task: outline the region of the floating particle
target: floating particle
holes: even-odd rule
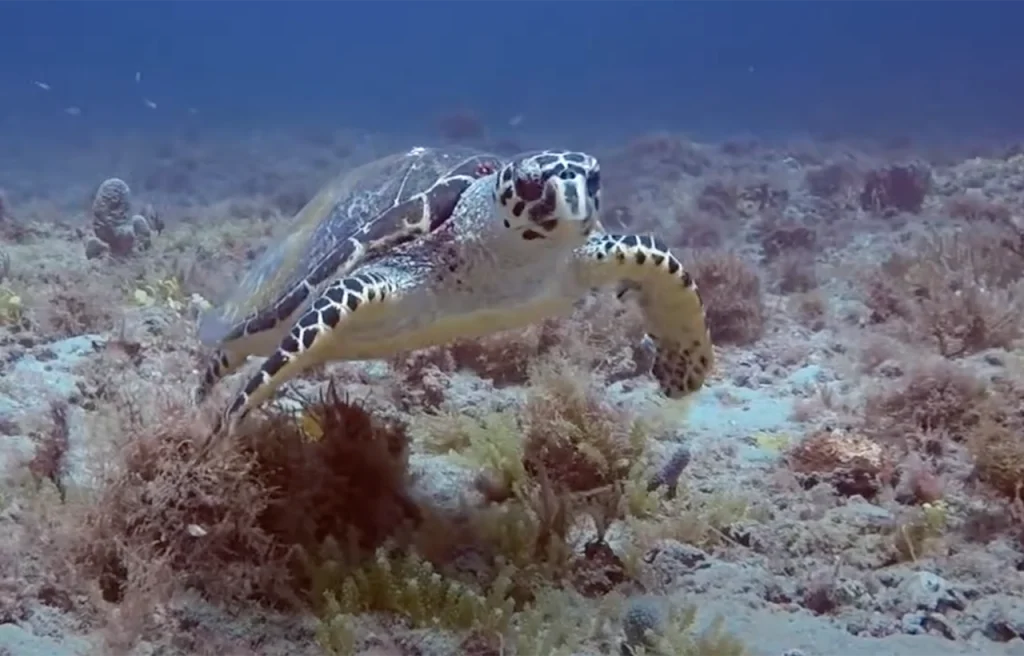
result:
[[[41,89],[45,91],[51,91],[51,86],[44,82],[38,80],[33,82],[34,85]]]
[[[194,116],[198,114],[198,110],[195,108],[189,108],[188,110],[188,114]]]
[[[144,104],[149,108],[154,110],[157,109],[157,105],[154,101],[147,99],[143,99]]]
[[[77,116],[81,115],[81,111],[82,111],[79,107],[75,106],[71,106],[64,109],[65,113],[71,116]]]
[[[135,74],[135,81],[137,84],[141,82],[142,76],[142,75],[141,71],[137,71]]]
[[[514,127],[519,126],[524,120],[524,116],[521,114],[517,114],[511,118],[508,122],[509,126]]]

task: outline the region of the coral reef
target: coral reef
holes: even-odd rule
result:
[[[858,177],[849,165],[845,163],[835,162],[808,170],[805,175],[805,184],[812,195],[823,198],[831,198],[839,195],[856,183]]]
[[[921,211],[925,198],[931,187],[931,173],[924,164],[910,164],[908,165],[894,165],[880,169],[870,171],[866,174],[860,197],[861,207],[865,210],[886,214],[894,212],[904,212],[917,213]]]
[[[153,207],[148,205],[138,214],[131,215],[131,192],[128,184],[118,178],[112,178],[103,182],[96,191],[91,208],[92,224],[94,235],[86,241],[86,258],[95,259],[109,253],[116,257],[124,257],[140,250],[148,250],[152,245],[152,235],[163,230],[163,223]]]
[[[713,341],[717,344],[748,344],[760,338],[764,331],[765,315],[764,301],[760,277],[755,269],[741,257],[733,253],[712,251],[696,254],[689,267],[698,283],[700,292],[707,308],[707,317]]]
[[[918,239],[911,251],[897,252],[866,276],[865,302],[870,309],[872,322],[892,325],[930,343],[943,356],[960,357],[995,347],[1007,347],[1020,337],[1023,329],[1021,307],[1023,288],[1020,283],[1024,261],[992,235],[954,233]]]
[[[145,425],[133,409],[125,407],[123,433],[135,436],[121,447],[121,464],[104,486],[105,495],[75,518],[71,551],[83,574],[96,580],[108,601],[118,601],[148,580],[186,575],[209,597],[223,599],[260,598],[277,604],[293,598],[308,576],[291,564],[293,549],[316,551],[327,537],[358,535],[359,543],[371,549],[396,531],[400,524],[418,519],[418,511],[405,492],[405,439],[400,427],[378,424],[361,408],[348,404],[330,387],[319,401],[308,401],[304,411],[318,432],[318,440],[307,439],[309,422],[297,422],[291,415],[279,415],[256,432],[241,436],[236,443],[211,447],[204,442],[204,425],[171,414],[158,432],[139,435]]]
[[[0,165],[7,194],[0,202],[0,654],[212,654],[408,656],[786,655],[1014,654],[1024,645],[1024,583],[1012,575],[1024,561],[1024,227],[1024,156],[1011,150],[854,141],[731,139],[717,144],[663,131],[593,150],[602,158],[604,225],[657,234],[673,247],[698,284],[715,344],[717,366],[704,389],[680,402],[660,397],[637,299],[609,288],[584,299],[569,318],[373,362],[333,363],[292,381],[232,439],[210,431],[237,381],[229,381],[199,408],[190,399],[203,349],[195,335],[195,321],[286,228],[288,218],[328,175],[384,154],[381,138],[311,126],[298,132],[225,137],[196,128],[155,138],[98,135],[104,155],[51,156]],[[488,141],[481,117],[459,110],[433,127],[460,144]],[[167,227],[150,207],[134,207],[124,181],[90,182],[112,161],[132,172],[133,185],[174,220]],[[85,195],[95,201],[84,221],[78,206]]]

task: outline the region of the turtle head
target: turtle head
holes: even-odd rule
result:
[[[598,162],[593,156],[580,152],[547,151],[518,157],[504,166],[498,173],[496,183],[496,200],[498,213],[505,226],[523,240],[543,240],[568,241],[574,244],[581,243],[596,225],[600,202],[600,174]]]

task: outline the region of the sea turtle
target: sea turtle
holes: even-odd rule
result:
[[[203,315],[198,329],[201,341],[216,348],[195,394],[201,402],[219,379],[239,368],[251,356],[267,357],[229,404],[221,425],[232,433],[240,421],[286,381],[325,361],[371,359],[530,324],[546,317],[566,314],[592,289],[615,284],[635,295],[644,313],[648,337],[656,350],[652,372],[664,394],[677,399],[700,388],[712,367],[714,355],[697,286],[676,257],[658,237],[604,232],[599,220],[600,174],[598,161],[587,153],[549,150],[519,155],[506,162],[468,148],[416,148],[357,167],[328,184],[297,214],[287,235],[261,255],[227,301]]]

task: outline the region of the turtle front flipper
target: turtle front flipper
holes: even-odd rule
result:
[[[218,381],[239,369],[248,359],[247,354],[235,352],[229,349],[220,349],[210,357],[206,365],[200,381],[193,394],[193,400],[196,405],[201,404]]]
[[[332,358],[339,350],[335,343],[344,324],[353,315],[375,305],[392,302],[398,299],[400,286],[398,281],[382,273],[367,271],[341,279],[327,287],[310,309],[299,317],[290,331],[281,341],[274,353],[267,358],[259,369],[247,382],[228,407],[221,425],[231,434],[250,411],[266,401],[284,383],[305,371]]]
[[[665,395],[671,398],[681,398],[701,388],[714,365],[714,352],[705,318],[704,307],[693,278],[660,239],[650,236],[595,233],[574,253],[581,284],[589,288],[615,284],[620,284],[620,296],[627,292],[635,294],[645,317],[648,336],[655,347],[655,355],[652,373]]]

